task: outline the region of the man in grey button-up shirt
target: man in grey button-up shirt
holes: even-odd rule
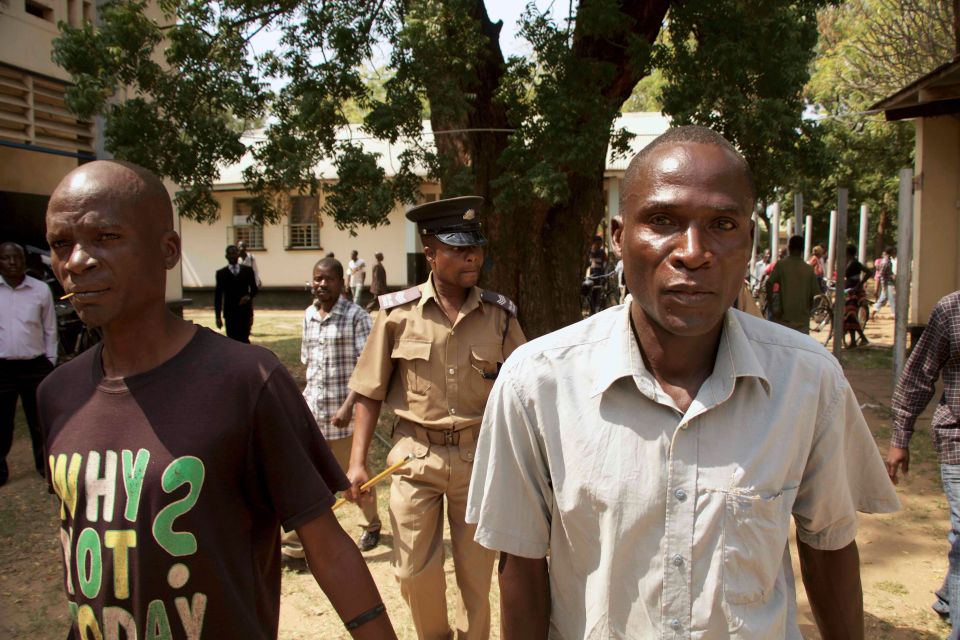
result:
[[[810,337],[731,309],[748,263],[752,240],[753,184],[745,160],[723,137],[701,127],[680,127],[656,139],[630,163],[621,191],[623,224],[614,234],[634,300],[520,347],[506,362],[487,402],[471,486],[466,520],[478,523],[476,541],[502,553],[499,570],[504,638],[785,638],[800,640],[788,540],[791,518],[796,522],[802,572],[813,612],[824,638],[863,638],[863,620],[855,512],[886,512],[899,505],[857,401],[837,362]]]

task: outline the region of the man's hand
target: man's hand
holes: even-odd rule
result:
[[[898,469],[902,469],[904,477],[908,474],[910,457],[909,449],[902,449],[894,446],[890,446],[888,452],[885,462],[888,474],[894,485],[898,484]]]
[[[218,316],[215,320],[216,325],[217,329],[222,329],[223,325],[222,318]]]
[[[345,428],[349,426],[352,416],[353,411],[352,406],[348,406],[344,403],[330,419],[330,424],[335,427],[340,428]]]
[[[343,492],[344,497],[351,502],[358,502],[362,494],[359,488],[371,478],[365,466],[357,466],[351,465],[346,474],[351,486]]]
[[[551,605],[548,566],[546,558],[530,559],[501,552],[498,566],[499,582],[501,594],[501,621],[502,639],[507,640],[546,640],[549,632],[550,609]]]
[[[238,302],[240,306],[249,304],[251,301],[251,297],[248,295],[243,295]]]

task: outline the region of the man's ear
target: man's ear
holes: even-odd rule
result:
[[[181,255],[181,240],[179,235],[176,231],[171,230],[164,232],[161,243],[166,270],[172,269],[179,262]]]
[[[616,259],[618,260],[622,259],[622,244],[623,224],[621,215],[618,215],[611,218],[610,226],[613,252]]]

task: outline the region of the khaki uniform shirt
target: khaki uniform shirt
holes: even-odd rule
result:
[[[551,638],[800,639],[789,549],[791,515],[801,540],[817,549],[839,550],[855,539],[858,511],[887,513],[900,506],[858,403],[836,360],[815,340],[789,329],[733,310],[727,311],[713,369],[686,412],[682,412],[645,366],[624,305],[610,309],[522,346],[504,367],[491,393],[477,448],[465,520],[478,524],[476,540],[487,548],[538,559],[550,552]]]
[[[472,287],[453,325],[438,304],[431,274],[430,280],[419,286],[421,298],[379,312],[349,383],[349,389],[375,400],[385,400],[398,417],[418,423],[429,429],[460,430],[480,423],[493,380],[482,376],[497,373],[497,364],[503,362],[525,339],[516,318],[499,306],[480,300],[481,289]]]

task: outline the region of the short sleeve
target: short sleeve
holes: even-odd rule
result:
[[[517,348],[526,342],[525,336],[516,317],[511,315],[508,321],[508,325],[503,347],[503,355],[505,359]]]
[[[389,325],[389,313],[383,309],[377,316],[350,379],[348,385],[350,389],[362,395],[372,399],[382,401],[386,396],[393,371],[393,362],[391,357],[393,342]]]
[[[286,530],[293,530],[319,516],[332,506],[335,492],[344,490],[349,484],[324,439],[294,380],[283,366],[278,366],[270,374],[263,386],[255,406],[248,452],[248,464],[259,485],[259,489]]]
[[[799,539],[812,547],[823,550],[839,550],[855,539],[857,527],[856,512],[875,513],[887,513],[899,510],[900,504],[889,478],[877,447],[854,394],[846,380],[841,380],[834,396],[819,418],[810,452],[793,509]]]
[[[514,370],[501,372],[489,396],[477,446],[467,505],[466,521],[478,524],[474,540],[486,548],[528,558],[545,558],[549,546],[553,492],[542,438],[528,416],[511,380]]]

